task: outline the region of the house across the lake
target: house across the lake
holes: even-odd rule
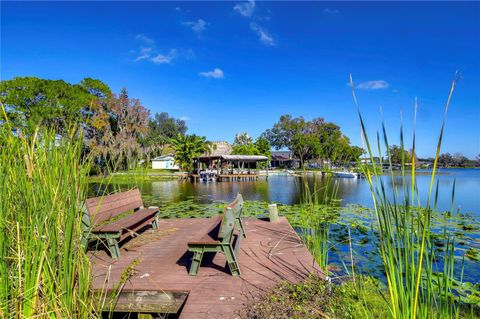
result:
[[[179,168],[175,163],[173,154],[168,154],[166,155],[158,156],[152,160],[152,169],[161,169],[178,170]]]
[[[293,153],[290,151],[271,151],[271,153],[270,168],[275,169],[294,169],[299,167],[299,159],[294,158]]]
[[[188,175],[192,181],[201,180],[223,181],[242,180],[257,180],[259,175],[259,163],[263,162],[264,163],[268,162],[269,158],[265,156],[255,155],[203,155],[194,159],[194,170]]]

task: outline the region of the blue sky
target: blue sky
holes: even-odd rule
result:
[[[463,153],[470,157],[480,154],[480,4],[472,2],[455,3],[411,2],[382,3],[322,2],[127,2],[3,2],[1,6],[1,79],[10,79],[16,76],[33,76],[77,82],[86,76],[101,79],[117,92],[125,85],[131,97],[139,98],[153,113],[164,111],[187,120],[189,132],[207,136],[211,140],[233,140],[235,133],[246,131],[255,138],[286,113],[307,118],[320,117],[338,124],[353,143],[361,146],[359,122],[347,82],[350,72],[358,86],[357,95],[371,139],[381,127],[381,106],[392,143],[398,141],[401,112],[408,142],[411,138],[414,96],[418,96],[417,137],[417,152],[419,156],[430,156],[434,154],[446,100],[454,72],[460,69],[463,78],[458,84],[447,120],[443,151]]]

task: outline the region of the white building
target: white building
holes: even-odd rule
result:
[[[173,154],[167,154],[169,155],[164,155],[157,157],[152,160],[152,169],[163,169],[178,170],[179,168],[175,163]]]

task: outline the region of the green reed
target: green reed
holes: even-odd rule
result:
[[[328,172],[324,172],[321,178],[325,179],[324,187],[318,187],[318,176],[314,174],[313,183],[313,189],[308,185],[308,178],[302,178],[302,197],[299,214],[295,216],[296,220],[295,223],[299,225],[302,229],[300,233],[301,238],[319,266],[326,275],[328,275],[328,257],[332,245],[329,240],[332,215],[338,214],[338,210],[336,206],[338,206],[337,196],[338,184],[332,182],[332,175]]]
[[[421,207],[416,183],[415,154],[416,99],[412,149],[412,161],[407,166],[403,150],[405,149],[403,127],[400,127],[400,140],[402,152],[401,167],[401,185],[397,186],[395,176],[393,172],[386,127],[383,122],[382,127],[383,145],[379,134],[377,134],[377,151],[382,162],[382,145],[387,152],[390,177],[394,190],[392,194],[387,193],[384,179],[380,177],[383,173],[377,166],[362,165],[363,172],[369,184],[376,214],[377,226],[379,233],[378,245],[386,276],[389,293],[391,313],[394,318],[450,318],[459,317],[460,313],[458,301],[453,292],[455,270],[454,263],[454,238],[445,234],[444,243],[443,268],[439,269],[432,242],[432,231],[431,227],[432,215],[436,213],[436,206],[438,195],[438,185],[435,181],[436,172],[447,114],[456,83],[456,78],[452,83],[446,104],[432,172],[426,206]],[[374,153],[366,132],[365,124],[356,97],[353,81],[350,77],[353,98],[358,111],[363,141],[367,149],[367,153],[370,158],[374,158]],[[454,190],[452,190],[452,202],[454,195]],[[410,176],[410,182],[406,179]]]
[[[81,245],[81,204],[85,197],[84,177],[88,169],[81,160],[82,140],[77,131],[73,130],[61,139],[52,132],[39,131],[27,137],[11,129],[3,108],[0,108],[1,117],[0,130],[0,317],[11,318],[91,318],[95,315],[93,303],[90,292],[90,280],[91,276],[88,257]]]

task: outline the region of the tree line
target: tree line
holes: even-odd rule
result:
[[[108,85],[97,79],[85,78],[75,85],[62,80],[51,80],[32,77],[18,77],[0,82],[0,99],[12,128],[19,134],[32,134],[40,127],[53,129],[62,137],[71,126],[80,127],[84,141],[84,154],[93,158],[93,173],[104,173],[132,168],[140,160],[149,163],[152,158],[167,153],[176,153],[175,157],[182,170],[191,170],[194,157],[214,151],[215,144],[208,141],[206,137],[193,134],[188,135],[186,121],[169,116],[166,112],[151,114],[148,108],[138,99],[130,97],[125,87],[118,94],[114,93]],[[339,126],[322,118],[306,119],[285,114],[271,128],[266,130],[255,140],[245,132],[236,135],[233,145],[233,153],[247,155],[263,155],[270,157],[271,148],[290,150],[303,167],[306,163],[334,164],[356,162],[364,152],[362,148],[352,145],[348,137],[343,134]],[[442,154],[440,164],[447,166],[461,166],[471,162],[457,155]],[[399,149],[392,149],[395,158],[399,158]],[[405,150],[405,160],[410,155]]]
[[[438,159],[437,164],[439,168],[462,167],[480,167],[480,154],[475,157],[474,159],[470,159],[463,155],[462,153],[458,152],[452,155],[447,152],[439,155]],[[385,154],[385,158],[384,163],[388,163],[390,162],[395,165],[401,165],[402,163],[411,164],[413,155],[412,150],[406,150],[401,148],[403,147],[396,145],[391,145],[388,150]],[[433,165],[435,158],[431,157],[427,158],[418,158],[416,155],[414,158],[415,162],[415,166]],[[379,158],[376,158],[375,162],[379,162]]]
[[[44,128],[55,131],[58,136],[64,136],[71,127],[79,128],[83,136],[83,155],[93,157],[92,173],[101,173],[106,174],[113,171],[128,169],[137,164],[140,159],[145,159],[148,163],[150,158],[158,156],[176,145],[172,141],[186,134],[187,128],[185,121],[170,116],[165,112],[150,115],[150,111],[143,105],[139,99],[129,97],[127,89],[123,88],[119,94],[113,93],[109,86],[97,79],[85,78],[75,85],[62,80],[51,80],[32,77],[18,77],[13,79],[0,82],[0,101],[4,107],[6,118],[1,121],[0,125],[4,125],[8,119],[10,127],[18,134],[27,136],[33,134],[39,128]]]
[[[450,167],[480,167],[480,153],[474,159],[470,159],[465,156],[461,153],[458,152],[452,155],[448,152],[439,155],[438,162],[439,167],[447,168]],[[433,161],[433,157],[426,160]]]
[[[335,164],[352,162],[356,162],[365,151],[361,148],[357,146],[351,145],[349,138],[342,133],[339,126],[322,118],[315,118],[309,121],[301,117],[293,117],[290,115],[282,115],[279,120],[271,129],[267,129],[261,136],[267,140],[271,145],[277,149],[285,148],[291,151],[295,157],[299,159],[301,167],[310,161],[315,161],[321,164]]]

